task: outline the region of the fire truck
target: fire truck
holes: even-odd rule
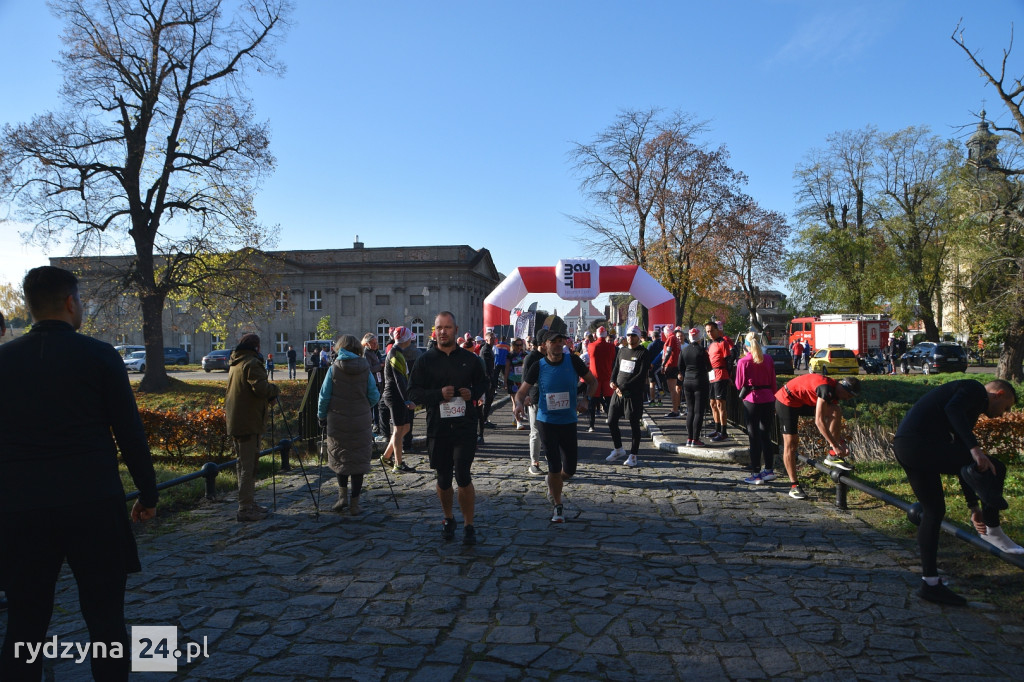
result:
[[[789,343],[790,347],[798,340],[816,350],[830,346],[842,346],[853,350],[856,355],[865,355],[873,349],[883,350],[888,346],[889,334],[889,316],[884,314],[859,315],[855,314],[829,314],[816,317],[793,318],[789,326]]]

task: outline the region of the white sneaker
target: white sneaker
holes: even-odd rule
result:
[[[1012,541],[1004,532],[1000,527],[986,527],[986,534],[979,537],[988,542],[1003,552],[1009,554],[1024,554],[1024,548]]]
[[[638,463],[636,455],[630,454],[626,460],[625,465],[629,467],[637,467]]]
[[[613,462],[622,457],[628,456],[624,448],[618,448],[612,450],[610,454],[606,458],[606,462]]]

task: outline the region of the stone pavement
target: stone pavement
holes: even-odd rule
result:
[[[206,640],[208,656],[169,673],[138,674],[137,679],[576,680],[727,680],[763,678],[851,680],[1024,679],[1024,626],[1020,618],[983,603],[957,610],[917,600],[916,559],[912,545],[887,538],[825,500],[792,501],[782,483],[753,488],[740,482],[744,472],[733,463],[691,460],[644,445],[637,470],[603,461],[610,448],[606,425],[589,435],[582,429],[579,475],[567,484],[567,523],[551,525],[543,478],[527,475],[527,431],[514,431],[507,403],[493,418],[501,427],[490,432],[474,466],[479,544],[472,548],[440,541],[440,511],[422,453],[407,457],[422,473],[392,476],[400,508],[396,509],[379,468],[369,478],[362,517],[324,513],[315,521],[310,496],[298,471],[278,481],[278,512],[263,523],[238,524],[231,500],[166,518],[137,533],[145,572],[129,578],[127,614],[130,625],[176,625],[180,643]],[[86,639],[73,582],[64,572],[50,635],[81,641]],[[59,680],[88,678],[87,666],[64,661],[47,670]],[[323,507],[332,504],[337,485],[325,483]],[[257,499],[269,505],[272,491],[264,487]]]

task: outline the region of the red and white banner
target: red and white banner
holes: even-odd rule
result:
[[[600,284],[600,267],[596,261],[585,259],[563,259],[558,261],[555,270],[557,295],[564,300],[593,300],[601,293]]]

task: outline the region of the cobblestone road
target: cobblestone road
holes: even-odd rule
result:
[[[604,463],[610,447],[605,425],[590,435],[582,428],[580,474],[567,485],[567,523],[552,525],[543,478],[527,475],[526,432],[512,430],[508,405],[501,409],[474,466],[479,545],[440,542],[440,510],[421,453],[406,459],[425,473],[394,476],[397,510],[379,468],[369,478],[360,518],[324,513],[316,521],[301,473],[278,481],[278,512],[265,522],[236,524],[233,500],[167,518],[139,533],[144,572],[129,579],[127,614],[130,625],[177,625],[180,641],[206,641],[209,656],[180,667],[175,679],[540,680],[728,680],[765,678],[914,680],[1024,679],[1022,620],[983,603],[957,611],[917,600],[914,547],[886,538],[824,500],[792,501],[782,483],[751,489],[736,463],[691,460],[644,445],[639,469]],[[63,575],[50,636],[86,640],[72,579]],[[47,671],[59,680],[88,678],[87,666],[64,661]],[[324,507],[329,509],[337,488],[331,480],[324,484]],[[170,680],[171,674],[148,673],[138,679]],[[258,493],[260,503],[271,504],[271,490]]]

